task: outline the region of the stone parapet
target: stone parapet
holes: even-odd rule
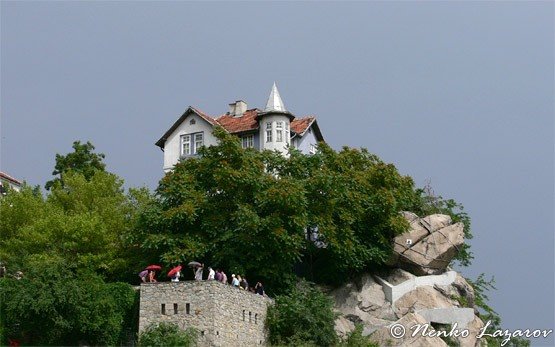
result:
[[[200,332],[200,346],[214,346],[265,345],[267,336],[265,325],[267,307],[274,302],[270,298],[259,295],[215,281],[188,281],[184,282],[171,282],[143,283],[140,288],[139,333],[150,325],[165,322],[171,322],[176,324],[181,328],[194,327]]]

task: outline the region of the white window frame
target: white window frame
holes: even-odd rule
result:
[[[180,137],[180,145],[181,143],[180,152],[181,156],[184,157],[190,156],[198,154],[198,150],[204,145],[204,132],[197,132],[195,133],[182,134]]]
[[[283,122],[277,122],[276,125],[276,142],[283,142]]]
[[[242,148],[246,149],[247,148],[254,148],[254,135],[252,134],[250,135],[246,135],[242,137]]]
[[[194,149],[193,154],[197,154],[200,147],[204,146],[204,139],[203,132],[199,132],[201,133],[195,133],[194,136]]]
[[[289,122],[285,122],[285,136],[287,144],[290,145],[291,143],[290,130],[290,126]]]
[[[191,134],[183,134],[185,135],[181,135],[180,140],[181,138],[181,156],[186,156],[191,155],[192,144],[191,141]],[[186,149],[185,151],[185,145],[187,145]]]
[[[266,142],[272,142],[272,137],[273,123],[271,122],[267,122],[266,125]]]
[[[309,150],[309,154],[316,154],[317,151],[316,144],[310,144]]]

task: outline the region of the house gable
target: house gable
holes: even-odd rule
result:
[[[167,140],[184,121],[187,117],[191,115],[195,115],[201,118],[205,122],[212,126],[219,125],[216,120],[197,109],[191,106],[189,106],[179,119],[173,124],[155,144],[157,146],[164,150],[165,143]]]
[[[218,124],[214,120],[210,121],[211,118],[207,119],[207,116],[190,107],[180,118],[164,135],[156,144],[160,146],[164,152],[164,163],[163,167],[165,171],[171,170],[182,156],[182,143],[181,139],[182,135],[191,135],[191,155],[196,151],[193,137],[197,134],[202,134],[203,144],[205,146],[217,145],[217,138],[212,134],[213,126]]]

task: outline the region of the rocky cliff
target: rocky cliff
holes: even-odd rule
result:
[[[394,255],[390,262],[393,270],[381,276],[367,274],[330,292],[335,302],[335,310],[340,314],[336,321],[335,331],[340,335],[344,335],[355,329],[355,324],[363,324],[363,335],[368,335],[380,345],[403,346],[447,346],[446,341],[459,346],[479,346],[481,342],[475,338],[484,324],[474,308],[474,291],[471,285],[459,274],[447,267],[464,241],[463,224],[453,223],[448,215],[432,215],[422,218],[407,212],[403,214],[411,226],[410,230],[394,239]],[[449,331],[454,327],[460,331],[469,331],[459,336],[452,334],[447,338],[433,337],[426,333],[433,329],[445,329]],[[419,326],[422,330],[413,335]]]

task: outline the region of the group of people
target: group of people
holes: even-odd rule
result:
[[[157,282],[156,277],[156,272],[153,270],[147,270],[145,269],[138,274],[141,279],[142,282],[145,283],[152,283]]]
[[[208,275],[206,280],[210,281],[212,280],[220,282],[225,284],[229,284],[240,289],[252,292],[261,295],[265,295],[264,287],[261,282],[257,282],[254,287],[249,286],[249,284],[245,276],[231,274],[231,284],[228,280],[228,275],[222,270],[218,268],[215,271],[212,267],[208,267]],[[203,278],[204,265],[202,264],[198,266],[193,270],[195,275],[195,280],[202,280]]]
[[[230,283],[226,273],[219,268],[215,270],[211,267],[208,267],[208,274],[206,280],[211,281],[217,281],[225,284],[229,284],[240,289],[252,292],[261,295],[265,295],[264,287],[261,282],[257,282],[254,287],[250,286],[245,276],[232,274]],[[156,272],[153,270],[144,270],[139,273],[142,282],[149,283],[157,282],[156,277]],[[204,268],[204,264],[196,263],[199,264],[192,267],[195,280],[199,281],[203,280]],[[171,274],[171,282],[179,282],[181,275],[181,271],[179,270]]]

